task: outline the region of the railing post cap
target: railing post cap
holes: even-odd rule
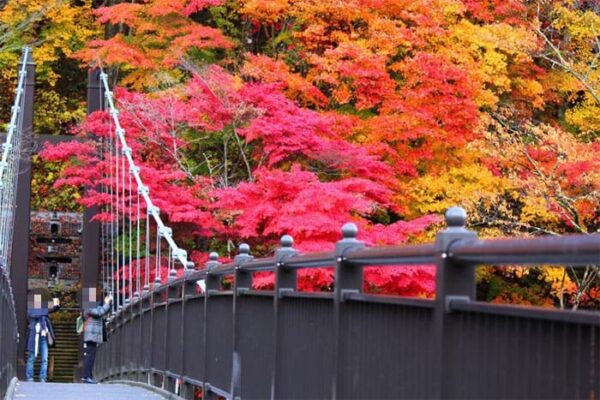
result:
[[[447,253],[449,251],[449,247],[456,239],[467,239],[465,240],[477,239],[477,234],[474,232],[466,229],[467,215],[466,211],[460,207],[456,206],[448,209],[445,214],[445,219],[447,226],[447,228],[439,232],[436,236],[436,251],[443,253]]]
[[[455,228],[461,228],[466,226],[467,216],[466,211],[461,207],[455,206],[448,209],[445,214],[445,220],[448,227]]]
[[[357,225],[351,222],[347,222],[349,223],[345,223],[342,227],[342,235],[344,239],[354,239],[357,237],[358,233],[358,229]]]
[[[294,243],[293,237],[289,235],[286,234],[281,237],[280,243],[281,247],[286,248],[292,248]]]
[[[239,248],[239,254],[249,254],[250,250],[250,246],[248,244],[244,243],[242,243],[241,245],[240,243],[238,250]]]
[[[347,251],[352,249],[353,250],[364,247],[364,242],[357,240],[358,228],[356,224],[351,222],[347,222],[342,227],[342,234],[343,238],[337,242],[335,246],[335,250],[336,256],[340,257]]]
[[[214,268],[219,265],[218,257],[219,257],[218,253],[216,252],[211,252],[209,255],[209,261],[205,263],[205,269],[209,272]]]

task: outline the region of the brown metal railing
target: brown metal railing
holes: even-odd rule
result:
[[[17,342],[17,323],[11,286],[8,271],[4,268],[0,267],[0,396],[3,397],[12,379],[16,376]]]
[[[290,237],[285,235],[273,257],[254,260],[247,245],[240,246],[240,253],[231,264],[219,264],[214,252],[205,270],[192,272],[153,289],[115,315],[108,323],[109,339],[99,350],[95,373],[100,380],[134,380],[156,385],[189,399],[201,393],[203,398],[283,399],[348,398],[597,398],[600,394],[600,313],[553,310],[475,302],[475,265],[480,264],[566,264],[576,267],[600,263],[600,235],[482,241],[465,228],[466,215],[462,209],[452,207],[445,216],[449,227],[438,234],[434,244],[367,248],[357,238],[356,226],[346,224],[334,251],[316,254],[298,254]],[[362,293],[364,266],[409,265],[436,265],[436,299],[405,298]],[[297,291],[297,269],[335,267],[334,292],[307,293]],[[259,291],[252,289],[253,272],[274,271],[275,290]],[[222,283],[225,276],[233,277],[232,287],[225,289]],[[198,293],[198,285],[204,283],[206,291]]]

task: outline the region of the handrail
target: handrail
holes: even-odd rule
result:
[[[558,237],[544,237],[513,239],[479,240],[458,240],[452,243],[448,252],[448,258],[457,262],[501,265],[512,264],[546,264],[554,265],[567,264],[571,266],[586,266],[592,264],[600,264],[600,233],[590,235],[574,235]]]
[[[546,237],[484,240],[474,239],[468,240],[460,239],[451,243],[448,251],[444,253],[444,258],[460,263],[491,264],[499,266],[510,264],[551,265],[567,264],[571,266],[586,266],[592,264],[600,264],[600,233],[590,235],[574,235],[559,237]],[[436,252],[434,243],[413,245],[364,248],[347,252],[342,259],[349,264],[360,266],[375,266],[430,265],[435,263]],[[293,269],[310,268],[324,268],[333,266],[336,261],[335,251],[312,253],[302,253],[284,258],[279,261],[273,257],[254,259],[239,266],[241,271],[273,271],[279,266]],[[236,272],[236,263],[224,263],[205,271],[212,275],[228,275]]]
[[[435,252],[433,244],[422,244],[420,245],[394,246],[386,247],[376,247],[357,250],[353,251],[346,255],[346,261],[355,265],[391,265],[395,266],[400,265],[429,264],[433,264],[435,260]]]

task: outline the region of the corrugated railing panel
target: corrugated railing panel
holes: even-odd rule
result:
[[[333,316],[333,301],[328,299],[304,297],[300,298],[287,296],[279,302],[278,327],[275,392],[275,399],[325,399],[331,397],[334,359]]]
[[[118,357],[120,342],[120,329],[116,328],[116,324],[113,320],[113,331],[109,338],[110,345],[108,349],[109,351],[109,366],[108,375],[113,375],[119,366],[120,361]],[[102,348],[102,346],[99,347]]]
[[[206,320],[208,321],[206,333],[206,347],[207,357],[206,361],[205,382],[227,392],[230,388],[232,365],[233,342],[232,336],[233,318],[231,313],[233,300],[231,295],[224,295],[222,296],[210,296],[207,300]]]
[[[151,367],[161,371],[166,371],[166,348],[165,346],[166,342],[167,320],[166,303],[162,303],[158,305],[155,305],[152,311],[152,341],[151,345],[152,359]]]
[[[182,315],[182,302],[179,300],[175,302],[171,302],[168,306],[167,331],[166,346],[167,352],[167,360],[166,369],[170,372],[181,376],[183,373],[182,347],[184,343],[181,343]]]
[[[140,329],[141,323],[139,309],[140,311],[140,306],[139,302],[132,305],[132,315],[130,323],[131,327],[130,329],[130,333],[133,339],[130,345],[131,358],[130,365],[130,369],[135,370],[139,370],[141,366],[141,360],[140,343],[144,342],[143,338],[140,334]]]
[[[187,377],[200,382],[204,382],[204,362],[205,356],[203,342],[204,344],[204,297],[194,297],[186,301],[185,308],[185,314],[184,347],[184,373]]]
[[[243,295],[238,298],[237,310],[239,329],[240,334],[238,340],[240,352],[241,370],[241,393],[243,399],[266,399],[270,397],[271,391],[271,373],[274,363],[274,331],[273,298],[261,296]]]
[[[434,361],[432,352],[433,334],[433,308],[418,307],[350,301],[345,304],[340,320],[340,361],[337,372],[338,376],[338,399],[402,399],[429,398],[433,395],[431,383],[433,379],[431,366]]]
[[[121,367],[121,353],[122,331],[119,326],[115,325],[115,329],[113,338],[113,345],[111,348],[111,375],[116,375],[120,371]]]
[[[451,317],[454,321],[447,326],[445,333],[455,345],[448,349],[448,355],[458,368],[443,373],[447,397],[480,399],[485,398],[596,398],[600,392],[600,327],[540,319],[465,312],[457,312]]]
[[[134,368],[133,359],[134,354],[133,351],[133,344],[136,339],[133,333],[133,322],[130,314],[132,308],[128,307],[125,313],[127,318],[124,322],[121,328],[122,333],[122,337],[124,338],[121,350],[123,359],[123,364],[122,364],[124,371],[130,371]]]
[[[140,341],[139,345],[142,346],[143,350],[141,353],[141,364],[143,370],[149,370],[152,366],[152,350],[148,347],[153,344],[151,342],[153,333],[152,330],[152,311],[145,306],[143,306],[143,310],[140,315],[141,324]]]

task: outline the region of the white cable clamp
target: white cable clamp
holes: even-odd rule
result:
[[[131,155],[132,149],[130,147],[126,146],[127,147],[122,147],[121,152],[122,155]]]
[[[159,228],[158,233],[161,237],[172,236],[172,230],[171,228],[166,226],[163,226]]]
[[[118,110],[113,108],[113,109],[110,110],[110,113],[114,118],[118,118],[119,114],[119,111]]]
[[[178,248],[172,251],[172,258],[175,259],[182,258],[186,260],[187,260],[187,251],[184,249]]]
[[[130,174],[134,175],[139,174],[140,170],[140,167],[135,165],[132,165],[129,170]]]
[[[12,144],[7,142],[5,143],[3,143],[2,146],[3,150],[8,149],[9,152],[12,147]]]
[[[17,114],[20,110],[20,106],[12,106],[11,108],[11,112],[13,113],[17,112]]]
[[[116,129],[116,133],[119,137],[123,137],[125,134],[125,130],[122,128],[118,128]]]
[[[160,213],[160,208],[156,206],[152,205],[148,205],[147,210],[148,215],[159,215]]]
[[[146,186],[139,186],[138,189],[138,194],[140,195],[144,195],[144,194],[148,195],[149,193],[149,188]]]

